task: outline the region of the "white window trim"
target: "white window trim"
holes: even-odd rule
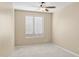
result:
[[[34,27],[33,30],[33,34],[26,34],[24,31],[25,37],[25,38],[29,38],[33,37],[31,38],[35,37],[39,38],[37,37],[44,37],[44,32],[45,34],[44,29],[44,16],[34,16],[33,15],[33,20],[34,18],[35,17],[42,17],[43,21],[42,19],[43,27],[42,25],[43,31],[42,29],[43,33],[41,34],[35,34],[34,28],[35,29]],[[26,19],[27,15],[26,17],[25,15],[25,21]],[[34,19],[33,21],[33,25],[34,23]],[[25,29],[25,31],[26,31],[26,30]]]

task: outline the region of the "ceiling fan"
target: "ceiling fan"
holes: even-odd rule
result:
[[[56,8],[56,6],[48,6],[47,7],[46,2],[41,2],[40,8],[41,6],[42,10],[48,12],[49,10],[49,8]]]

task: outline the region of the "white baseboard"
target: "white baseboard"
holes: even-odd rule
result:
[[[60,48],[69,53],[77,57],[79,57],[79,54],[78,54],[74,52],[72,52],[72,51],[62,47],[56,44],[53,45],[55,45],[59,48]]]

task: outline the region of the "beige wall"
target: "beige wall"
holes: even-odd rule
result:
[[[6,56],[13,51],[14,45],[14,28],[13,25],[14,27],[13,18],[13,12],[12,3],[2,3],[1,1],[0,6],[0,56]]]
[[[51,17],[52,19],[52,14],[45,13],[33,12],[29,11],[15,10],[15,17],[16,27],[16,31],[15,29],[16,33],[16,38],[15,43],[16,41],[16,45],[22,45],[31,44],[42,43],[51,42],[52,38],[52,31],[51,33],[52,29],[52,25],[51,24],[52,20]],[[27,15],[31,15],[35,16],[33,15],[38,16],[44,16],[45,20],[44,18],[44,28],[45,32],[43,37],[33,37],[27,38],[27,36],[25,36],[24,31],[25,22],[24,24],[25,18],[25,16],[29,16]],[[26,38],[25,39],[25,37],[26,37]]]
[[[61,46],[70,50],[74,52],[79,53],[79,3],[74,3],[70,5],[57,12],[54,13],[53,20],[53,42]]]

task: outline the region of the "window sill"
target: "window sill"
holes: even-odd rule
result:
[[[27,35],[25,38],[36,38],[45,37],[43,36],[29,36],[27,37]]]

